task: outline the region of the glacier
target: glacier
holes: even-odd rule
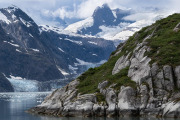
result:
[[[14,76],[10,75],[10,77],[6,77],[9,81],[13,87],[14,88],[14,92],[33,92],[48,91],[52,91],[58,88],[61,88],[62,87],[71,81],[71,79],[62,79],[47,81],[43,82],[39,82],[35,80],[29,80],[25,78]]]
[[[37,92],[38,90],[38,81],[32,80],[30,80],[18,78],[17,79],[13,77],[9,78],[7,78],[12,85],[14,89],[15,92]]]

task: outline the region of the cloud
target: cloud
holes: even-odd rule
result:
[[[86,1],[81,3],[78,7],[78,12],[77,10],[78,17],[83,18],[84,18],[88,17],[92,15],[97,6],[101,6],[105,3],[110,3],[114,0],[88,0]]]
[[[43,18],[49,18],[53,19],[59,17],[57,18],[64,19],[84,19],[92,15],[97,6],[100,6],[105,3],[108,3],[109,5],[112,9],[119,8],[125,9],[130,8],[131,8],[138,14],[134,14],[134,16],[131,16],[127,19],[132,19],[149,18],[154,13],[153,9],[156,8],[165,11],[169,14],[176,12],[180,12],[180,6],[179,8],[180,0],[0,0],[0,7],[6,7],[10,5],[11,4],[17,5],[19,7],[27,13],[39,24],[46,24],[47,20]]]
[[[77,13],[75,5],[74,4],[74,9],[73,10],[69,10],[68,11],[69,7],[64,6],[55,10],[50,10],[52,11],[45,9],[41,10],[42,15],[47,16],[45,17],[49,16],[54,17],[58,17],[62,19],[69,18],[77,17]]]

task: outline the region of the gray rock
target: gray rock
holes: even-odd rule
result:
[[[108,105],[108,107],[106,111],[107,116],[114,116],[116,113],[116,104],[117,98],[116,94],[112,88],[108,88],[107,90],[106,97],[106,101]]]
[[[180,88],[180,66],[176,66],[178,67],[175,67],[175,71],[176,83],[177,87]]]
[[[150,68],[149,63],[151,60],[150,58],[146,57],[142,58],[144,59],[139,60],[139,58],[133,58],[131,61],[130,70],[129,68],[128,74],[128,78],[129,76],[132,80],[137,82],[138,83],[139,83],[141,79],[146,77],[150,76]]]
[[[164,77],[165,81],[164,79],[164,85],[166,90],[170,91],[174,90],[174,82],[173,78],[172,67],[168,65],[167,65],[163,67]]]
[[[124,68],[130,65],[130,61],[128,59],[130,54],[126,55],[128,56],[121,56],[116,63],[113,69],[112,73],[113,75],[117,73]]]
[[[178,23],[174,29],[173,30],[173,31],[178,32],[180,28],[180,23]]]
[[[141,100],[141,104],[140,109],[145,109],[148,103],[149,97],[149,93],[148,95],[149,92],[148,87],[145,85],[141,85],[140,88]]]
[[[98,84],[98,89],[101,91],[99,92],[105,96],[106,95],[106,91],[105,87],[108,85],[108,81],[104,81],[104,82]]]
[[[103,89],[108,85],[108,81],[104,81],[104,82],[98,84],[98,89]]]
[[[72,100],[77,94],[76,86],[80,83],[79,82],[78,80],[75,80],[66,86],[60,89],[58,89],[48,96],[46,97],[42,104],[37,107],[45,107],[49,109],[51,109],[60,108],[64,106],[64,104]]]
[[[105,106],[96,104],[94,104],[93,108],[94,116],[102,117],[106,115],[106,110]]]
[[[163,112],[163,117],[167,117],[176,118],[180,117],[180,102],[168,102],[168,103],[164,105]]]
[[[121,91],[118,95],[118,109],[121,110],[135,109],[136,107],[136,92],[133,88],[129,87],[121,87]]]
[[[162,69],[160,72],[159,71],[155,77],[153,77],[154,81],[153,80],[154,86],[155,87],[161,89],[163,89],[164,85],[164,77]],[[151,71],[152,71],[152,70],[151,69]]]
[[[153,63],[151,69],[151,73],[152,77],[155,77],[157,75],[159,68],[157,64],[158,63]]]

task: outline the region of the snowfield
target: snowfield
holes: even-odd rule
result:
[[[1,11],[0,13],[0,21],[2,21],[8,24],[12,23],[7,19],[7,18]]]
[[[75,23],[70,25],[66,28],[64,29],[71,32],[76,33],[80,30],[84,28],[90,27],[93,26],[94,22],[93,17],[90,17],[86,19]]]

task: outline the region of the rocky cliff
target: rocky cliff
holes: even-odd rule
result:
[[[92,69],[90,69],[68,85],[55,91],[47,97],[42,104],[28,111],[32,113],[59,116],[83,116],[87,117],[92,116],[145,116],[168,117],[180,117],[180,42],[180,14],[175,14],[158,21],[152,25],[144,28],[131,37],[124,43],[119,45],[116,51],[112,53],[110,59],[106,63],[99,67]]]

